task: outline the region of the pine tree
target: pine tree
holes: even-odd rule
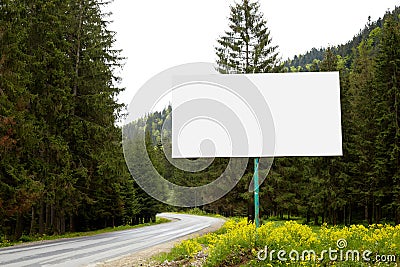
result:
[[[226,34],[217,40],[219,45],[216,47],[217,61],[220,71],[224,73],[236,72],[239,73],[252,73],[279,72],[283,68],[279,61],[277,50],[279,46],[273,46],[270,32],[266,24],[263,14],[260,10],[260,5],[258,1],[244,0],[231,7],[231,11],[229,19],[229,30],[224,33]]]
[[[363,207],[364,215],[364,220],[371,222],[370,206],[373,205],[373,195],[380,190],[376,181],[382,177],[377,176],[374,167],[376,161],[374,141],[379,131],[375,118],[376,92],[374,84],[374,69],[375,65],[374,60],[374,54],[376,49],[373,45],[380,28],[371,34],[369,38],[361,42],[357,49],[350,76],[350,92],[351,102],[350,115],[352,120],[353,136],[353,148],[352,152],[354,160],[352,173],[353,178],[352,180],[354,201]]]
[[[333,52],[331,47],[328,47],[325,53],[324,58],[320,64],[320,70],[323,71],[337,71],[337,61],[338,61],[336,56]]]
[[[340,221],[346,222],[344,214],[348,203],[346,196],[346,182],[348,178],[347,166],[344,159],[348,152],[347,143],[348,132],[343,130],[343,138],[346,139],[343,144],[344,157],[317,157],[305,160],[303,163],[307,165],[303,174],[303,184],[309,184],[309,187],[305,186],[306,200],[306,205],[314,217],[314,221],[318,223],[318,214],[322,215],[322,222],[328,222],[336,225]],[[320,71],[340,71],[341,93],[341,97],[342,109],[347,108],[348,96],[347,98],[348,84],[348,75],[344,60],[340,57],[336,56],[332,48],[327,48],[324,55],[324,59],[320,62],[318,67]],[[343,124],[347,124],[349,120],[345,110],[342,112],[342,120]]]
[[[12,230],[4,233],[13,239],[18,239],[23,233],[23,218],[25,213],[31,210],[32,205],[40,198],[43,185],[38,179],[35,170],[35,162],[33,155],[37,155],[37,151],[40,143],[40,129],[36,126],[38,122],[31,112],[31,103],[34,96],[29,90],[31,76],[29,62],[30,58],[26,46],[29,31],[27,27],[29,20],[27,16],[28,10],[25,6],[13,1],[3,1],[0,7],[0,50],[0,226],[7,226]]]
[[[272,38],[258,1],[247,0],[243,0],[230,7],[229,25],[229,30],[217,40],[218,46],[215,48],[217,57],[218,70],[222,73],[255,73],[280,72],[283,70],[277,50],[278,46],[272,45]],[[246,179],[241,179],[236,187],[223,199],[216,204],[220,203],[222,207],[226,207],[225,203],[241,203],[249,206],[241,212],[234,215],[243,215],[247,213],[248,218],[251,219],[253,204],[249,201],[252,197],[252,193],[248,192],[248,187]],[[247,175],[252,174],[253,166],[251,158],[247,170]],[[223,159],[225,164],[228,159]],[[232,210],[226,214],[232,214]]]

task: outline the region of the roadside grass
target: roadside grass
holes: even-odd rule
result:
[[[219,218],[225,218],[224,216],[217,214],[209,213],[198,208],[194,208],[190,209],[181,211],[172,212],[170,213],[184,214],[197,215],[201,216],[205,216]]]
[[[109,227],[97,230],[92,231],[80,232],[66,233],[62,235],[34,235],[36,236],[22,235],[18,241],[10,241],[4,238],[0,239],[0,247],[7,247],[25,243],[41,241],[48,240],[54,240],[58,239],[71,238],[87,236],[91,236],[104,233],[133,229],[146,226],[155,225],[163,223],[170,222],[171,221],[165,218],[156,217],[156,221],[154,222],[135,225],[131,226],[132,225],[125,225],[114,227]]]
[[[294,221],[267,221],[256,230],[254,224],[248,224],[245,218],[240,219],[236,218],[228,220],[220,230],[179,243],[170,252],[158,255],[152,258],[160,262],[176,260],[185,260],[185,265],[196,260],[196,255],[201,251],[208,256],[202,266],[211,267],[234,266],[342,266],[398,266],[400,262],[400,225],[395,226],[388,224],[375,224],[367,226],[362,225],[340,226],[329,226],[325,224],[311,227]],[[278,256],[278,251],[283,251],[287,254]],[[367,257],[370,261],[365,261],[363,256]],[[327,254],[330,249],[332,254]],[[267,245],[267,253],[264,252]],[[261,255],[261,260],[257,258]]]

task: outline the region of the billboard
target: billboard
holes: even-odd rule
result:
[[[339,72],[308,72],[304,73],[223,74],[197,75],[177,75],[172,78],[172,158],[229,157],[269,157],[292,156],[342,156],[342,143]]]

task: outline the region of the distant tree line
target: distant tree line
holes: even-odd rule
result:
[[[346,63],[346,67],[350,68],[352,63],[354,59],[355,54],[353,51],[362,41],[366,39],[375,28],[382,28],[384,24],[383,23],[387,18],[389,16],[398,16],[400,13],[400,8],[396,7],[392,12],[388,12],[382,17],[375,21],[371,21],[371,17],[368,17],[368,20],[364,28],[350,40],[344,44],[336,46],[330,48],[335,55],[339,55],[343,58],[347,57]],[[305,54],[300,55],[296,55],[291,59],[287,59],[284,64],[286,71],[314,71],[317,66],[324,58],[324,56],[328,48],[324,48],[313,48]]]

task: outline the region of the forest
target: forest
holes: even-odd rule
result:
[[[119,50],[114,49],[115,33],[108,30],[110,14],[102,13],[107,1],[87,0],[83,1],[71,0],[64,1],[48,0],[19,1],[3,0],[0,5],[0,239],[17,240],[23,235],[62,234],[66,232],[84,231],[125,224],[135,224],[153,220],[159,206],[146,203],[148,197],[137,188],[126,167],[121,145],[121,129],[115,124],[122,119],[125,111],[124,106],[116,102],[116,97],[122,89],[118,87],[120,78],[114,75],[124,62]]]
[[[117,102],[116,97],[124,89],[119,87],[120,78],[116,75],[126,59],[114,47],[116,33],[108,30],[111,15],[101,12],[107,1],[93,0],[23,0],[19,1],[3,0],[0,4],[0,239],[18,240],[22,235],[62,234],[66,232],[83,231],[121,225],[131,225],[154,220],[156,212],[178,209],[158,202],[146,194],[135,182],[126,166],[121,141],[122,133],[141,132],[145,135],[147,152],[157,170],[167,179],[177,184],[192,186],[208,183],[223,171],[229,159],[216,159],[211,166],[199,173],[188,173],[171,166],[165,156],[161,138],[168,135],[168,130],[161,127],[170,118],[171,108],[148,115],[123,129],[116,123],[124,119],[125,107]],[[229,38],[221,38],[216,49],[219,64],[244,72],[313,71],[340,71],[344,157],[276,158],[269,174],[260,189],[261,216],[285,217],[300,216],[310,223],[350,224],[358,222],[375,223],[400,223],[400,111],[400,9],[396,8],[375,22],[368,21],[364,29],[345,45],[316,49],[278,64],[279,55],[270,50],[268,55],[260,53],[254,66],[223,58],[227,48],[234,50],[243,43],[229,42]],[[246,173],[237,186],[223,198],[214,203],[199,208],[208,212],[231,216],[247,216],[252,213],[252,194],[248,190],[253,167],[250,159]],[[270,45],[268,28],[260,31],[265,38],[264,46]],[[231,13],[237,12],[233,6]]]

